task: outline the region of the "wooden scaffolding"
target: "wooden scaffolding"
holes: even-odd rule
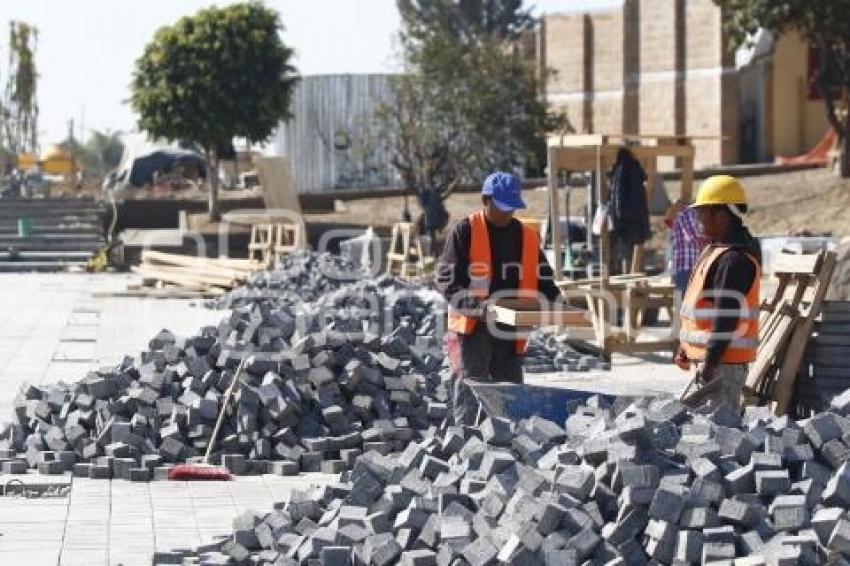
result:
[[[686,202],[690,201],[693,191],[694,169],[694,155],[693,136],[674,136],[590,134],[586,135],[555,135],[548,138],[548,190],[555,272],[560,279],[564,270],[561,241],[559,175],[563,172],[573,173],[594,172],[596,181],[595,189],[599,203],[607,203],[610,195],[607,176],[615,164],[619,150],[627,148],[647,173],[647,192],[652,189],[659,167],[658,158],[674,158],[681,170],[681,198]],[[604,228],[598,237],[600,276],[580,281],[560,281],[559,286],[572,295],[581,294],[592,314],[594,330],[593,339],[597,346],[609,354],[615,352],[632,353],[670,350],[676,346],[675,320],[669,337],[660,340],[638,341],[638,335],[645,311],[651,308],[667,308],[674,319],[675,288],[669,283],[643,276],[644,249],[642,244],[632,250],[631,275],[611,277],[612,257],[610,235]],[[611,324],[612,301],[615,308],[622,310],[623,327]]]

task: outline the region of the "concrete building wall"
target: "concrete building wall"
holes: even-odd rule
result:
[[[828,128],[822,100],[809,100],[808,48],[797,33],[785,34],[764,52],[737,69],[733,52],[723,31],[721,10],[710,0],[626,0],[620,6],[589,14],[547,15],[540,50],[546,53],[545,64],[556,72],[547,85],[547,98],[554,107],[564,110],[578,133],[690,135],[704,138],[694,140],[697,167],[737,163],[741,161],[770,160],[777,155],[796,155],[807,151],[817,144]],[[662,160],[660,166],[665,170],[675,166],[674,160]]]
[[[745,163],[764,162],[772,159],[772,150],[769,146],[768,140],[772,137],[770,125],[772,118],[772,112],[768,102],[771,95],[772,63],[770,59],[763,56],[738,72],[738,153],[740,162]]]
[[[775,44],[773,58],[773,90],[772,95],[774,112],[772,118],[773,132],[773,155],[793,156],[806,152],[818,143],[830,126],[826,117],[823,100],[809,100],[807,83],[808,77],[808,49],[800,36],[794,32],[783,35]]]
[[[733,58],[725,47],[720,20],[720,11],[711,0],[625,0],[622,5],[612,9],[586,14],[551,15],[546,17],[544,45],[547,65],[555,71],[555,78],[547,84],[547,97],[553,106],[565,111],[578,132],[665,135],[694,135],[715,136],[713,140],[697,141],[696,166],[736,162],[737,97],[734,91],[734,79],[724,75]],[[673,160],[664,160],[663,168],[674,167]]]
[[[637,131],[645,133],[677,133],[676,94],[678,80],[676,48],[677,36],[677,15],[675,1],[667,0],[645,0],[638,4],[639,20],[639,35],[638,50],[640,54],[638,83],[639,87],[639,126]]]
[[[572,127],[579,132],[589,131],[591,126],[585,115],[585,108],[590,102],[585,100],[589,95],[590,85],[586,85],[585,58],[589,56],[591,51],[586,32],[587,18],[581,14],[574,15],[554,15],[546,19],[543,29],[545,34],[540,46],[549,70],[546,76],[546,89],[550,94],[550,102],[554,110],[565,113]],[[555,33],[548,33],[548,29],[554,29]]]

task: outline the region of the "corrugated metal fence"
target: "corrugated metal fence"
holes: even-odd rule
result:
[[[292,106],[293,119],[281,126],[275,136],[274,145],[278,154],[288,156],[292,164],[295,184],[299,193],[327,193],[337,189],[397,187],[399,183],[395,171],[389,162],[389,150],[374,125],[374,114],[381,102],[391,99],[390,75],[368,74],[364,75],[329,75],[303,76],[297,87]]]

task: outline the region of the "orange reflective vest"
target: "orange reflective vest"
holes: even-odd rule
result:
[[[720,359],[720,363],[737,364],[753,362],[757,355],[759,324],[759,293],[761,273],[758,261],[749,254],[746,255],[755,265],[755,278],[745,298],[737,297],[741,302],[740,307],[728,312],[715,308],[715,301],[723,296],[724,290],[706,289],[706,279],[712,267],[731,246],[714,245],[706,248],[700,257],[693,271],[682,303],[680,340],[688,358],[692,360],[704,360],[706,355],[706,346],[711,338],[714,321],[717,316],[732,315],[738,316],[738,323],[734,333],[729,336],[718,336],[718,338],[731,340]]]
[[[486,218],[482,210],[468,216],[471,226],[471,236],[469,254],[469,266],[470,284],[467,292],[469,296],[485,299],[489,296],[492,273],[491,251]],[[532,229],[522,224],[521,274],[517,296],[536,297],[538,291],[539,235]],[[457,333],[465,335],[471,334],[479,319],[465,316],[450,306],[448,314],[448,329]],[[525,353],[526,341],[519,338],[516,342],[516,352]]]

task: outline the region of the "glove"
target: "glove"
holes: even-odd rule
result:
[[[680,347],[677,352],[674,358],[674,362],[678,367],[684,371],[688,371],[690,368],[690,361],[687,356],[683,348]]]
[[[479,297],[469,296],[465,296],[458,304],[460,312],[466,316],[474,318],[481,318],[483,315],[485,303],[483,299]]]

